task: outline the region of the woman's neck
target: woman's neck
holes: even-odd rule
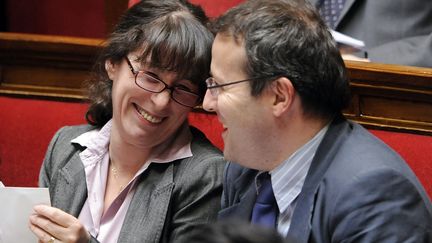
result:
[[[181,132],[184,126],[189,126],[186,122],[182,127],[165,141],[163,143],[152,146],[145,147],[145,146],[133,143],[122,136],[117,128],[114,123],[112,126],[110,138],[109,151],[110,160],[115,164],[117,168],[123,171],[127,171],[134,174],[149,160],[163,153],[168,148],[172,146],[175,141],[175,139],[178,135],[177,133]]]
[[[109,156],[111,161],[115,164],[116,168],[129,174],[135,174],[147,161],[151,157],[152,148],[147,148],[139,147],[122,138],[118,131],[113,123],[110,137],[109,152]]]

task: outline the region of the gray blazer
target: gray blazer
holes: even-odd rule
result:
[[[296,243],[311,242],[327,243],[334,242],[386,242],[390,243],[403,242],[432,242],[432,207],[427,195],[414,174],[405,162],[393,151],[359,125],[348,122],[343,118],[337,118],[330,126],[313,159],[303,187],[296,204],[287,238]],[[222,201],[222,209],[219,214],[219,219],[234,218],[246,221],[250,220],[252,210],[256,197],[256,191],[254,187],[254,179],[257,171],[245,168],[233,163],[229,163],[226,168]]]
[[[376,62],[428,67],[432,67],[432,4],[431,0],[346,0],[346,2],[340,18],[336,26],[336,30],[340,32],[364,41],[371,61]],[[321,0],[309,0],[312,4],[316,5]]]
[[[191,148],[193,155],[192,157],[165,164],[152,163],[140,177],[138,186],[128,209],[119,237],[118,242],[166,242],[177,241],[191,234],[197,225],[214,221],[220,208],[220,197],[222,189],[222,184],[223,169],[225,164],[220,151],[214,147],[210,143],[200,131],[191,127],[193,138]],[[59,130],[50,143],[40,174],[39,183],[41,187],[49,187],[51,202],[53,206],[61,209],[77,217],[80,212],[87,197],[87,189],[84,168],[78,154],[86,148],[70,142],[73,138],[94,128],[88,125],[80,126],[65,127]],[[90,242],[98,242],[93,238]]]

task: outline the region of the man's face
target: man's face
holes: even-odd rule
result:
[[[267,132],[271,127],[273,123],[271,112],[271,96],[264,91],[262,95],[255,97],[251,96],[250,82],[243,82],[218,88],[218,95],[212,95],[209,89],[205,96],[203,105],[206,110],[216,112],[223,127],[222,137],[224,141],[224,155],[227,160],[236,162],[246,167],[257,169],[264,169],[266,150],[264,144],[268,143],[270,139]],[[244,44],[236,42],[233,37],[225,35],[217,34],[212,47],[211,75],[218,84],[228,83],[249,78],[246,74],[244,68],[244,64],[246,60],[246,55]]]

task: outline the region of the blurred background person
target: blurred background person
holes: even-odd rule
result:
[[[425,67],[432,67],[432,5],[430,0],[382,0],[378,1],[374,0],[308,0],[319,9],[321,15],[330,28],[342,33],[360,40],[364,41],[368,59],[373,62],[387,63]],[[364,54],[361,52],[352,54],[364,59]]]

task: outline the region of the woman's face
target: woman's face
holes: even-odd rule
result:
[[[167,89],[159,93],[153,93],[145,90],[137,86],[135,82],[135,75],[131,70],[125,58],[118,63],[106,62],[106,67],[108,75],[113,82],[112,94],[113,110],[113,128],[116,134],[122,138],[122,140],[133,145],[149,148],[159,145],[170,139],[173,135],[185,121],[191,108],[179,104],[170,98],[171,91]],[[198,92],[198,87],[190,81],[184,79],[178,78],[175,72],[152,68],[137,61],[137,56],[132,53],[127,56],[132,66],[135,71],[145,71],[153,77],[163,81],[170,87],[174,85],[183,85],[195,92]]]

